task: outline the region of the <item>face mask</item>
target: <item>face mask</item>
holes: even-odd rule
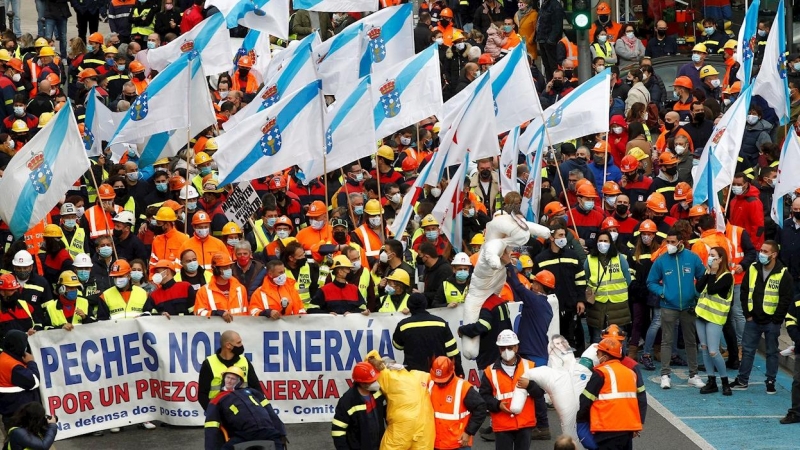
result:
[[[127,179],[130,181],[137,181],[139,177],[139,172],[137,171],[133,172],[131,172],[126,174]]]
[[[553,80],[552,83],[553,89],[556,90],[561,90],[564,86],[563,81],[561,80]]]
[[[431,231],[427,231],[425,232],[426,238],[430,241],[436,241],[439,235],[439,233],[437,230],[433,230]]]
[[[595,68],[595,72],[599,74],[605,70],[605,66],[604,65],[602,66],[596,66]]]
[[[675,148],[675,150],[678,155],[682,155],[686,150],[686,147],[682,145],[676,145]]]
[[[713,34],[715,30],[715,28],[713,27],[707,27],[703,29],[708,37],[709,36]]]
[[[359,173],[355,175],[355,181],[360,183],[363,179],[364,178],[363,173]]]
[[[224,280],[229,280],[232,276],[232,269],[230,268],[226,268],[221,271],[221,275]]]
[[[156,188],[158,192],[164,193],[167,192],[168,188],[168,183],[164,182],[162,183],[155,183]]]
[[[433,187],[435,188],[431,188],[430,192],[432,196],[436,198],[440,197],[441,193],[441,189],[437,187]]]
[[[311,219],[310,222],[310,226],[315,230],[320,230],[324,227],[325,223],[324,221],[317,220]]]
[[[794,211],[792,212],[794,219],[799,220],[800,220],[800,212],[794,212]]]
[[[90,270],[77,270],[76,273],[78,278],[81,283],[85,283],[89,279],[90,275]]]
[[[605,43],[607,39],[607,36],[605,35],[602,35],[598,36],[598,42],[603,43]]]
[[[363,205],[356,205],[358,206],[354,206],[353,209],[355,215],[359,216],[363,215],[364,209]]]
[[[505,33],[509,33],[512,32],[513,28],[513,26],[511,25],[505,25],[503,26],[503,30]]]
[[[616,242],[619,235],[619,233],[617,232],[610,232],[610,236],[611,236],[613,242]]]
[[[770,260],[770,256],[762,253],[759,253],[758,258],[759,263],[763,264],[761,265],[765,265],[769,264]]]
[[[87,48],[87,52],[91,53],[95,51],[95,46],[91,44],[89,44],[85,47]]]
[[[266,223],[269,228],[274,227],[275,224],[277,220],[277,218],[271,217],[266,219]]]
[[[504,361],[509,361],[513,360],[516,354],[513,350],[508,349],[501,351],[501,356]]]
[[[518,9],[523,10],[528,6],[524,3],[518,3]]]
[[[75,228],[77,221],[74,219],[65,219],[64,222],[64,227],[68,229],[69,230],[71,230]]]
[[[732,102],[730,98],[726,98],[722,100],[724,101],[723,102],[724,106],[728,107],[730,106]],[[800,70],[799,68],[798,70]]]
[[[793,63],[793,66],[792,66],[795,71],[800,71],[800,63]]]
[[[209,167],[202,167],[199,172],[202,177],[203,175],[203,177],[211,173],[211,168]]]
[[[475,75],[474,75],[476,78],[480,76],[481,75],[481,71],[479,70],[477,71],[475,71]]]
[[[581,206],[584,211],[591,211],[594,207],[594,201],[592,200],[587,200],[583,202]]]
[[[407,146],[411,144],[411,138],[403,137],[400,138],[400,143],[405,146]]]
[[[98,249],[98,252],[101,257],[106,258],[110,257],[113,253],[113,249],[110,247],[102,247]]]
[[[760,28],[757,32],[757,33],[759,37],[763,37],[767,36],[767,34],[766,30],[762,30]]]
[[[462,282],[466,281],[469,276],[469,271],[467,270],[459,270],[455,273],[455,277],[457,281]]]
[[[278,230],[277,229],[276,234],[279,239],[285,239],[289,237],[289,231],[287,230],[282,230]]]
[[[400,194],[398,193],[396,193],[389,197],[389,200],[393,203],[397,204],[401,202],[402,198]]]
[[[635,35],[634,32],[626,32],[626,37],[629,39],[634,39]]]
[[[16,107],[13,107],[14,114],[19,117],[21,117],[25,114],[25,110],[24,107],[18,106],[14,106]]]
[[[746,120],[749,125],[753,125],[757,123],[759,120],[758,116],[756,115],[747,115],[747,116]]]
[[[470,208],[463,211],[465,217],[469,218],[473,217],[475,213],[475,209],[474,208]]]
[[[573,78],[574,72],[572,69],[565,69],[564,71],[564,75],[565,79],[570,80]]]
[[[718,79],[713,79],[715,80],[711,80],[711,84],[713,88],[717,88],[721,85],[721,81]]]
[[[119,289],[124,289],[128,284],[128,279],[123,277],[121,278],[116,278],[115,281],[115,286]]]
[[[187,201],[186,206],[187,204],[187,208],[189,211],[193,211],[196,210],[197,206],[197,201]]]
[[[199,238],[203,239],[209,236],[210,232],[210,228],[206,228],[202,229],[195,229],[195,233]]]
[[[371,392],[377,392],[379,389],[380,391],[380,386],[378,382],[376,381],[372,383],[366,389]]]
[[[443,42],[443,38],[436,38],[434,41],[435,43],[439,45],[443,45],[444,41]]]
[[[466,45],[464,42],[458,42],[460,43],[456,43],[455,46],[458,51],[462,51],[465,49]],[[477,74],[476,75],[477,77]]]
[[[670,244],[667,245],[667,250],[669,254],[673,254],[677,253],[678,249],[678,246]]]
[[[287,279],[287,275],[284,273],[277,277],[273,278],[273,282],[278,286],[282,286],[286,283]]]
[[[450,21],[447,19],[440,19],[439,22],[442,26],[446,28],[448,25],[449,27]]]
[[[480,170],[480,178],[483,179],[487,179],[491,178],[491,170],[487,169],[484,169]]]
[[[693,54],[692,57],[692,61],[695,63],[699,63],[701,60],[701,55],[697,54]]]
[[[231,238],[233,239],[228,239],[227,244],[232,247],[238,244],[241,241],[237,238]]]
[[[369,219],[369,223],[371,227],[375,228],[380,227],[382,220],[381,222],[381,218],[376,216],[377,217],[370,217]]]
[[[654,236],[652,235],[647,235],[643,234],[641,235],[642,241],[642,243],[646,244],[644,245],[649,245],[652,243]]]
[[[392,286],[388,285],[385,288],[385,293],[386,291],[387,295],[395,295],[396,293],[396,291]]]
[[[617,198],[616,196],[608,196],[604,198],[606,202],[609,206],[614,206],[615,203]]]
[[[75,301],[77,298],[77,294],[78,294],[77,290],[72,290],[74,291],[67,291],[64,295],[65,298],[70,301]]]
[[[135,282],[136,282],[140,281],[143,277],[143,272],[141,271],[132,271],[131,274],[131,279]]]
[[[352,262],[353,266],[353,270],[354,272],[360,270],[362,266],[361,260],[357,260]]]
[[[112,66],[114,65],[114,61],[113,58],[107,58],[105,61],[107,66]]]
[[[601,14],[603,15],[598,15],[598,20],[602,23],[607,23],[609,20],[610,16],[606,14]]]
[[[166,10],[172,10],[174,6],[173,4],[166,4],[165,7]]]
[[[558,247],[563,249],[567,244],[567,238],[556,238],[554,241],[555,245]]]
[[[238,346],[234,346],[231,351],[232,351],[233,354],[237,356],[240,356],[244,354],[244,346],[242,345]]]
[[[622,134],[623,130],[623,128],[621,127],[612,127],[612,132],[615,134]]]
[[[744,187],[742,186],[732,186],[732,193],[735,195],[741,195],[744,191]]]
[[[598,241],[597,246],[598,251],[602,254],[606,254],[610,248],[610,243],[604,242],[599,242]]]
[[[156,43],[151,41],[148,41],[147,44],[147,48],[150,49],[155,49],[156,47]]]
[[[224,99],[228,97],[229,91],[220,91],[218,92],[221,98]]]
[[[387,263],[389,259],[388,256],[389,255],[385,252],[381,252],[379,255],[379,261],[382,263]]]
[[[628,205],[617,205],[615,208],[617,214],[621,216],[623,216],[627,213],[629,208]]]
[[[708,266],[712,266],[714,261],[716,260],[716,258],[712,256],[708,256],[707,263]]]
[[[13,139],[10,139],[7,143],[8,147],[12,149],[15,148],[15,143]]]
[[[185,264],[185,270],[190,273],[196,273],[199,267],[199,263],[196,261],[192,261]]]

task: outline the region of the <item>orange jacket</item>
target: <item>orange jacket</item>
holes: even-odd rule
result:
[[[513,48],[520,44],[521,40],[519,34],[513,31],[507,37],[506,43],[501,47],[504,50],[508,50]]]
[[[151,274],[154,273],[153,267],[159,260],[164,259],[171,261],[180,262],[181,250],[184,244],[189,238],[187,235],[173,228],[165,233],[154,237],[151,248],[152,248],[150,260]]]
[[[484,368],[485,379],[490,383],[492,390],[492,396],[509,407],[517,382],[524,372],[536,366],[533,362],[520,358],[512,378],[499,366],[499,362]],[[490,412],[493,432],[513,431],[536,426],[535,408],[531,397],[527,397],[522,412],[516,415],[500,411]]]
[[[366,256],[374,258],[378,257],[383,246],[380,235],[373,230],[368,225],[364,224],[354,230],[354,234],[359,238],[363,245]]]
[[[197,291],[194,310],[195,315],[208,317],[213,315],[222,315],[218,313],[214,314],[214,311],[222,312],[227,311],[234,315],[248,315],[248,305],[247,292],[244,286],[234,277],[228,279],[228,285],[229,293],[227,294],[217,285],[218,277],[213,275],[211,280]]]
[[[455,29],[452,23],[445,28],[440,25],[442,24],[437,24],[435,31],[439,31],[442,32],[443,42],[444,45],[449,47],[453,45],[453,34]]]
[[[98,204],[91,207],[85,211],[86,220],[89,226],[89,237],[93,240],[104,235],[110,235],[114,227],[112,220],[111,214],[107,212]],[[124,209],[120,206],[114,205],[115,213],[119,213]]]
[[[726,250],[728,262],[731,262],[732,246],[730,240],[722,233],[714,229],[703,232],[698,240],[691,246],[691,251],[698,255],[703,263],[706,265],[709,251],[712,247],[721,247]]]
[[[132,77],[130,81],[133,83],[136,88],[137,95],[141,95],[148,86],[150,81],[149,80],[145,78],[144,80],[139,80],[134,77]]]
[[[464,404],[464,400],[473,386],[465,380],[453,376],[448,384],[441,386],[433,382],[429,382],[428,388],[434,412],[434,421],[436,430],[434,448],[439,449],[460,449],[459,440],[464,432],[470,419],[470,412]],[[467,447],[472,446],[472,437],[470,437]]]
[[[725,234],[731,244],[731,254],[729,259],[733,273],[735,285],[741,285],[745,273],[744,269],[741,273],[737,273],[733,270],[736,266],[741,264],[741,262],[744,258],[744,252],[742,247],[741,238],[744,229],[740,227],[727,223]]]
[[[220,239],[210,236],[202,240],[195,235],[185,241],[179,250],[179,254],[185,250],[190,249],[196,253],[199,266],[206,269],[210,269],[213,256],[217,253],[229,254],[227,247]]]
[[[618,360],[611,360],[598,366],[594,370],[604,376],[604,383],[596,399],[592,404],[590,412],[590,428],[592,433],[601,432],[634,431],[642,431],[642,426],[637,396],[637,385],[635,373],[626,367]]]
[[[306,310],[295,286],[296,282],[294,279],[288,278],[283,286],[277,286],[267,275],[261,285],[253,294],[250,299],[250,306],[249,311],[251,316],[257,316],[266,310],[275,310],[284,315],[292,315],[305,314]],[[288,299],[289,303],[286,308],[282,307],[282,298]]]
[[[655,145],[658,150],[659,156],[666,148],[667,140],[666,136],[667,132],[663,131],[658,137]],[[694,148],[693,142],[690,135],[682,128],[679,128],[675,135],[676,136],[678,135],[685,136],[688,140],[689,145]],[[658,157],[654,156],[654,160]]]
[[[332,227],[328,224],[318,231],[309,226],[299,231],[295,239],[301,244],[306,252],[312,252],[312,256],[316,262],[321,262],[323,258],[318,252],[320,245],[330,244],[334,242],[332,234]]]
[[[253,94],[257,93],[259,85],[255,77],[252,72],[248,72],[247,79],[246,83],[243,83],[243,80],[240,80],[238,73],[231,77],[232,82],[231,89],[232,90],[240,91],[245,94]]]

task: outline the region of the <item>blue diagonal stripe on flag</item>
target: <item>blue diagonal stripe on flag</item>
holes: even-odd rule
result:
[[[143,167],[151,165],[159,158],[171,136],[176,132],[174,131],[163,132],[152,135],[148,140],[140,156],[139,162],[139,166]]]
[[[363,28],[363,24],[354,25],[346,28],[340,33],[331,39],[334,39],[328,52],[323,58],[322,60],[334,54],[351,41],[359,36]]]
[[[438,46],[434,44],[415,56],[401,71],[395,79],[395,91],[397,91],[399,96],[402,96],[404,90],[430,60],[434,56],[434,52],[438,52]],[[386,117],[384,107],[379,103],[374,108],[375,126],[376,130]]]
[[[203,28],[196,36],[193,42],[193,50],[201,54],[219,28],[226,22],[222,14],[223,13],[216,13],[206,22]],[[245,3],[244,1],[239,3]]]
[[[92,87],[87,96],[88,101],[87,101],[84,119],[84,124],[85,128],[91,130],[94,124],[94,118],[96,111],[96,106],[94,101],[91,100],[95,97],[96,88]]]
[[[370,76],[365,76],[359,83],[351,95],[345,99],[340,109],[337,110],[336,114],[329,127],[329,132],[333,133],[346,118],[351,110],[358,102],[364,98],[364,94],[367,93],[370,85]],[[369,101],[369,97],[368,97],[363,101]]]
[[[295,53],[294,57],[291,58],[287,66],[281,71],[275,84],[279,95],[283,96],[290,93],[285,91],[287,87],[292,81],[303,66],[311,61],[311,46],[312,40],[306,38],[298,45],[300,46]],[[256,112],[262,111],[267,108],[262,101]]]
[[[244,18],[246,14],[250,13],[256,9],[255,1],[250,0],[241,0],[230,10],[225,18],[227,28],[236,28],[238,25],[238,20]],[[259,8],[267,2],[263,2],[258,6]]]
[[[517,45],[506,58],[509,58],[508,64],[503,67],[503,71],[499,74],[492,83],[493,98],[496,100],[498,94],[506,84],[512,75],[519,61],[523,54],[523,46]]]
[[[277,113],[276,122],[278,129],[282,131],[286,130],[300,111],[313,101],[318,101],[321,83],[318,79],[315,83],[312,83],[299,90],[289,103]],[[220,185],[226,185],[228,180],[235,180],[260,159],[263,155],[260,145],[258,143],[254,148],[250,149],[246,156],[237,164],[235,168],[225,179],[221,181]]]
[[[404,24],[412,13],[413,3],[407,3],[400,6],[392,17],[385,22],[381,29],[381,37],[384,41],[385,45],[402,30]],[[365,45],[360,63],[360,76],[365,76],[371,72],[372,59],[367,47]]]

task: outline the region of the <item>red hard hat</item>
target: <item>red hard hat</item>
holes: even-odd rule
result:
[[[375,369],[370,363],[364,362],[359,362],[353,367],[352,378],[353,382],[364,383],[372,383],[378,380],[378,373]]]
[[[281,176],[275,176],[270,180],[269,185],[269,189],[272,190],[277,190],[286,188],[286,184]]]
[[[598,344],[597,351],[602,351],[608,354],[617,358],[622,358],[622,348],[620,343],[618,340],[611,338],[605,338]]]
[[[11,58],[6,64],[13,69],[20,73],[24,71],[23,64],[21,60],[16,58]]]
[[[17,290],[21,288],[15,276],[11,273],[7,273],[0,276],[0,290]]]
[[[436,383],[444,383],[450,380],[450,379],[454,373],[454,363],[448,356],[439,356],[434,360],[430,370],[430,376],[432,381]]]
[[[487,53],[482,53],[484,54],[481,54],[478,60],[478,64],[481,65],[493,65],[494,63],[494,59],[491,55]]]
[[[410,172],[417,169],[418,167],[418,163],[415,158],[409,157],[407,157],[403,159],[403,161],[401,167],[404,172]]]
[[[635,156],[627,155],[622,158],[620,165],[620,171],[627,173],[633,172],[637,170],[639,166],[639,163]]]
[[[542,270],[534,276],[534,280],[547,287],[553,289],[555,288],[556,282],[555,275],[554,277],[553,273],[547,270]]]

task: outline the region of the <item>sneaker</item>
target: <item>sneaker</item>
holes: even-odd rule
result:
[[[640,357],[640,362],[645,370],[651,371],[655,370],[655,366],[652,359],[651,355],[647,354],[642,354]]]
[[[662,389],[670,389],[671,387],[670,375],[662,375],[661,377],[661,381],[660,385]]]
[[[694,375],[688,379],[688,384],[695,387],[699,388],[703,388],[706,384],[701,379],[698,375]]]
[[[115,428],[111,428],[109,431],[113,434],[119,433],[122,430],[118,427],[114,427]]]
[[[748,384],[746,383],[742,383],[737,376],[731,384],[730,383],[730,388],[733,390],[741,390],[743,391],[748,389]]]
[[[772,395],[777,393],[775,386],[775,380],[766,380],[765,382],[766,388],[766,392],[768,395]]]
[[[672,366],[687,366],[687,365],[686,361],[682,359],[679,355],[672,355],[670,362],[671,367]]]
[[[531,433],[531,440],[551,440],[551,434],[549,428],[541,428],[535,427]]]
[[[793,345],[781,351],[780,350],[780,355],[783,356],[787,357],[792,355],[793,353],[794,355],[795,346]]]
[[[787,413],[787,414],[784,418],[780,419],[780,423],[783,424],[789,424],[800,423],[800,416],[796,415],[792,413]]]
[[[148,421],[141,424],[140,425],[141,428],[148,430],[153,430],[157,428],[156,425],[151,422]]]

